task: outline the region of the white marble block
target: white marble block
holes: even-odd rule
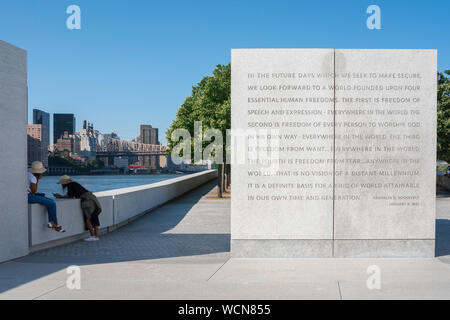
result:
[[[272,152],[274,160],[279,159],[278,165],[272,163],[273,171],[266,163],[258,164],[249,161],[245,164],[234,162],[232,173],[232,252],[238,254],[235,249],[246,240],[264,240],[266,249],[256,256],[270,252],[274,254],[280,250],[272,250],[271,245],[279,247],[280,241],[287,240],[292,244],[299,240],[326,240],[329,251],[326,255],[331,255],[333,232],[333,153],[334,63],[334,52],[330,49],[290,49],[280,50],[263,49],[259,50],[232,50],[232,131],[253,129],[260,138],[258,145],[265,146],[264,135],[282,136],[278,144],[279,153]],[[301,250],[295,245],[286,247],[280,256],[290,256],[305,251]],[[235,159],[240,156],[236,143],[234,143]],[[310,242],[310,248],[323,245],[316,242]],[[317,256],[316,250],[308,250],[310,256]],[[320,256],[326,253],[320,248]],[[275,142],[272,147],[278,148]]]
[[[28,99],[27,78],[27,55],[25,51],[0,40],[0,166],[2,170],[0,178],[0,262],[26,255],[28,251],[28,218],[26,184],[27,160],[27,135],[26,131]]]
[[[345,50],[323,49],[232,49],[232,185],[231,244],[232,255],[236,257],[379,257],[434,256],[435,212],[436,105],[436,50]]]
[[[402,243],[410,240],[414,243],[421,242],[421,249],[407,254],[413,256],[434,256],[435,223],[436,109],[437,58],[435,50],[336,50],[336,167],[335,234],[336,256],[366,256],[377,257],[404,256],[405,249]],[[377,240],[384,240],[384,245],[378,245]],[[386,246],[386,240],[392,244]]]

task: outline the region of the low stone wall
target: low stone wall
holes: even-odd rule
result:
[[[213,179],[217,177],[217,170],[210,170],[164,181],[145,186],[139,186],[97,193],[101,197],[114,196],[114,223],[119,224],[145,212],[153,209]]]
[[[57,209],[58,223],[66,229],[66,233],[59,233],[52,231],[47,227],[48,219],[47,209],[43,205],[35,204],[29,205],[29,243],[30,247],[41,245],[45,243],[51,242],[80,235],[84,236],[86,232],[80,204],[80,200],[57,200]],[[113,197],[98,197],[102,207],[102,212],[99,217],[100,223],[102,228],[108,227],[114,225],[113,206]]]
[[[148,185],[126,188],[95,193],[99,200],[102,206],[102,212],[99,216],[100,220],[102,233],[111,231],[125,224],[139,216],[212,180],[217,178],[217,170],[209,170],[202,172],[188,175]],[[57,214],[59,224],[63,225],[67,231],[66,233],[59,233],[52,231],[47,227],[48,217],[46,208],[37,204],[28,205],[29,223],[29,244],[31,252],[78,240],[87,236],[83,220],[83,216],[80,204],[80,200],[57,200]]]

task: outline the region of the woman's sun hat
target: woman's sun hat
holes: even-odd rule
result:
[[[64,185],[69,183],[73,181],[72,180],[69,176],[65,175],[63,175],[57,183],[58,184]]]
[[[29,170],[30,173],[35,174],[42,174],[46,172],[47,171],[43,165],[42,162],[38,161],[34,161],[36,162],[33,162],[30,169]]]

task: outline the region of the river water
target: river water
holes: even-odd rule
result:
[[[82,185],[88,190],[92,192],[97,192],[123,188],[150,184],[182,176],[181,174],[156,174],[154,175],[115,175],[93,176],[75,176],[71,178]],[[40,180],[38,188],[38,193],[45,193],[46,197],[53,198],[53,193],[63,194],[61,185],[56,184],[60,177],[54,176],[45,176]]]

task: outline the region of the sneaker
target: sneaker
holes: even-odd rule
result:
[[[98,241],[101,239],[99,237],[95,237],[95,240]]]
[[[96,237],[91,236],[89,237],[84,239],[84,241],[88,242],[95,241],[96,241]]]

